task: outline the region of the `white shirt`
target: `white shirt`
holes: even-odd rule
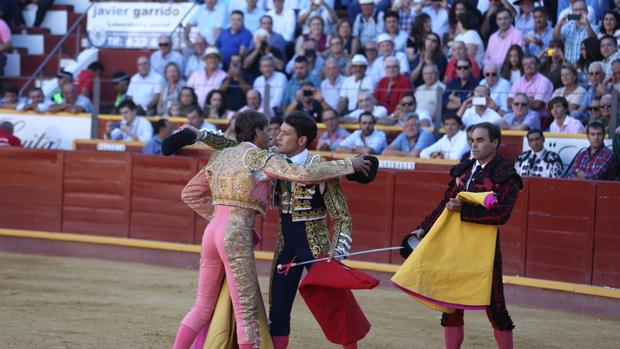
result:
[[[55,104],[52,100],[46,98],[43,102],[37,105],[37,109],[41,112],[46,112],[49,107]],[[23,111],[24,107],[28,104],[32,104],[32,101],[29,97],[28,99],[17,104],[16,109],[18,111]]]
[[[345,78],[341,87],[340,93],[340,97],[348,98],[348,103],[347,109],[351,111],[357,109],[357,98],[359,90],[363,90],[361,89],[372,91],[374,90],[375,83],[371,77],[365,75],[363,79],[356,81],[355,74]]]
[[[129,128],[129,132],[138,136],[140,142],[146,142],[150,140],[153,135],[153,131],[152,124],[145,117],[137,116]],[[119,128],[116,128],[110,132],[110,137],[112,140],[123,141],[134,141],[128,134],[124,132]],[[124,123],[124,119],[122,122]]]
[[[475,106],[472,106],[465,111],[462,117],[462,121],[465,127],[483,122],[489,122],[499,126],[500,122],[501,122],[502,118],[499,114],[490,108],[486,108],[482,115],[479,115],[476,111]]]
[[[443,38],[444,34],[448,31],[449,27],[449,22],[448,13],[445,9],[440,7],[438,12],[435,11],[433,7],[429,5],[422,8],[421,12],[426,14],[430,17],[431,21],[431,26],[432,32],[438,34],[440,38]],[[420,15],[414,11],[414,16]]]
[[[507,99],[511,88],[511,83],[505,79],[499,76],[494,86],[490,87],[488,85],[487,79],[481,80],[480,85],[489,87],[490,91],[490,96],[500,108],[501,110],[506,111],[511,110],[508,105]]]
[[[296,23],[296,18],[295,14],[293,10],[284,8],[281,14],[279,15],[276,14],[275,9],[270,10],[267,14],[272,17],[273,23],[273,31],[283,36],[284,39],[289,42],[293,42]]]
[[[485,49],[484,44],[478,33],[474,30],[469,30],[464,33],[458,34],[454,39],[454,41],[461,41],[466,44],[477,45],[476,53],[475,51],[474,56],[479,67],[483,67],[483,61]]]
[[[387,58],[380,54],[367,70],[366,74],[372,77],[376,83],[385,76],[384,59]],[[398,60],[400,68],[400,73],[408,75],[410,69],[408,60],[406,54],[403,52],[398,52],[394,51],[391,56],[395,57]]]
[[[429,158],[433,152],[441,152],[444,159],[456,160],[460,160],[463,154],[469,151],[469,146],[467,143],[467,136],[465,131],[460,130],[451,138],[445,135],[432,145],[422,150],[420,154],[420,158]]]
[[[431,115],[435,115],[437,109],[438,95],[438,91],[440,87],[445,91],[445,86],[442,82],[438,81],[429,87],[425,84],[418,86],[415,91],[415,97],[417,104],[417,111],[421,109],[425,110]],[[441,106],[441,98],[439,103]],[[438,97],[441,97],[440,93]]]
[[[395,51],[404,52],[406,51],[406,45],[408,37],[407,33],[401,30],[399,30],[399,32],[394,36],[390,35],[391,38],[394,43],[394,49]]]
[[[287,78],[284,74],[280,72],[274,71],[271,77],[266,81],[264,75],[259,76],[253,83],[253,89],[257,90],[260,94],[264,100],[264,95],[266,83],[270,84],[270,99],[269,104],[270,108],[278,107],[281,105],[285,90],[287,82]]]
[[[292,157],[288,158],[293,164],[302,165],[306,163],[309,153],[307,149],[304,149],[303,151],[296,155]]]
[[[148,104],[152,101],[156,94],[161,94],[164,83],[164,79],[158,74],[151,70],[148,74],[144,77],[137,73],[131,78],[127,91],[127,95],[132,97],[133,102],[138,105],[140,105],[146,112],[148,109]]]
[[[387,117],[387,109],[384,107],[380,105],[375,105],[373,108],[372,112],[373,116],[377,119],[379,119]],[[364,111],[360,109],[356,109],[347,116],[356,119],[360,118],[359,117]]]
[[[320,89],[321,95],[325,101],[329,106],[335,110],[337,109],[337,105],[340,95],[340,91],[346,77],[339,75],[336,79],[334,85],[326,78],[321,82]]]
[[[598,23],[594,9],[589,5],[587,5],[588,13],[588,21],[592,24],[590,25],[594,25]],[[569,15],[567,14],[572,14],[572,9],[570,6],[559,13],[558,20],[559,20],[563,17]]]
[[[362,139],[362,135],[361,130],[356,130],[350,135],[341,142],[339,146],[348,148],[359,147],[368,147],[372,148],[375,154],[380,154],[387,146],[387,140],[386,136],[384,132],[378,130],[374,130],[370,135]]]

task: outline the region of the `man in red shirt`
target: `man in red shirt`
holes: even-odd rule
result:
[[[384,60],[385,75],[386,76],[379,81],[374,93],[375,99],[383,106],[387,109],[388,114],[393,113],[399,103],[402,96],[412,94],[412,87],[407,76],[400,73],[400,68],[398,60],[393,57],[389,57]]]
[[[6,121],[1,123],[0,124],[0,147],[21,147],[21,140],[13,135],[14,125],[10,122]]]

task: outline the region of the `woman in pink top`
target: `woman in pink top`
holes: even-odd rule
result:
[[[568,101],[563,97],[559,96],[551,99],[548,104],[548,109],[554,120],[550,126],[550,132],[554,133],[573,134],[583,134],[585,131],[583,124],[578,120],[568,115],[569,111],[569,106]]]

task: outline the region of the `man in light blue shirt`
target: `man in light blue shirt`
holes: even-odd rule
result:
[[[226,12],[226,4],[217,4],[217,0],[205,0],[205,4],[198,9],[188,24],[190,26],[198,27],[199,33],[207,40],[210,45],[213,45],[221,33],[226,23],[227,14]]]
[[[154,136],[143,146],[142,154],[149,155],[162,155],[162,141],[172,133],[171,130],[170,123],[165,119],[160,119],[154,123]]]
[[[413,113],[405,117],[405,121],[403,127],[403,131],[389,146],[383,153],[384,155],[401,156],[408,156],[419,157],[421,151],[435,142],[433,134],[425,129],[421,128],[419,117],[414,113]]]
[[[387,139],[384,132],[373,129],[376,121],[372,113],[368,112],[363,112],[359,117],[359,123],[360,129],[356,131],[342,141],[336,151],[343,153],[374,154],[380,154],[387,146]]]

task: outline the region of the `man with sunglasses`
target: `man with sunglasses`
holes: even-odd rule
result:
[[[496,105],[490,107],[502,116],[504,116],[510,109],[507,101],[511,86],[509,81],[500,76],[499,71],[500,73],[499,65],[493,63],[489,63],[484,68],[484,78],[480,83],[480,85],[488,87],[490,91],[490,97]]]
[[[502,124],[500,124],[502,129],[519,130],[531,130],[540,129],[541,126],[539,114],[529,109],[529,99],[527,95],[522,93],[517,93],[512,101],[512,112],[504,115]]]
[[[151,54],[150,59],[151,67],[154,71],[163,76],[165,75],[164,72],[165,67],[168,63],[173,62],[177,64],[181,71],[183,71],[184,62],[183,57],[180,53],[172,49],[172,43],[171,38],[167,35],[163,35],[159,37],[158,42],[159,49]]]
[[[472,95],[474,90],[478,84],[478,79],[477,79],[471,75],[471,66],[469,60],[465,59],[461,59],[457,61],[456,69],[457,67],[457,76],[448,83],[442,99],[442,103],[445,114],[455,114],[466,100]]]
[[[582,101],[582,103],[579,109],[583,116],[582,120],[588,120],[589,114],[589,109],[591,101],[596,97],[600,97],[604,94],[606,90],[604,85],[605,75],[604,70],[604,66],[600,61],[595,61],[590,64],[588,68],[588,75],[589,87]]]

